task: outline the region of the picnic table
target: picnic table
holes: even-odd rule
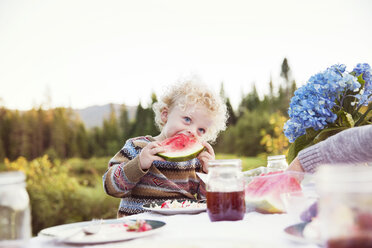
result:
[[[167,224],[152,235],[135,239],[112,243],[80,246],[81,247],[92,247],[99,248],[114,247],[112,248],[121,247],[131,248],[148,247],[171,248],[178,247],[182,248],[191,247],[214,247],[280,247],[315,248],[320,247],[315,244],[303,242],[297,242],[290,238],[284,231],[285,228],[296,223],[288,214],[262,214],[255,212],[246,213],[243,220],[239,221],[227,221],[211,222],[206,212],[195,214],[164,215],[150,212],[146,212],[140,214],[124,217],[123,220],[134,219],[143,219],[163,221]],[[55,238],[42,235],[33,238],[28,242],[27,247],[35,248],[44,247],[68,248],[75,246],[56,242]]]

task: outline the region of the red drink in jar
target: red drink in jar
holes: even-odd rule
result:
[[[327,241],[327,248],[372,248],[372,236],[368,237],[366,236],[364,237],[352,237],[346,238],[332,239]]]
[[[233,192],[207,192],[207,210],[210,220],[213,221],[232,220],[230,221],[241,220],[244,218],[245,210],[245,206],[244,191],[237,191]]]
[[[209,161],[208,164],[207,191],[207,211],[211,221],[218,221],[229,220],[233,221],[242,220],[246,211],[245,204],[244,182],[243,175],[241,171],[241,160],[237,159],[233,159],[229,160],[219,160]]]
[[[326,248],[372,248],[372,213],[371,206],[372,184],[372,167],[361,164],[352,164],[354,166],[339,164],[337,165],[322,165],[316,173],[316,186],[320,196],[319,201],[319,209],[320,231],[323,240],[326,240]]]

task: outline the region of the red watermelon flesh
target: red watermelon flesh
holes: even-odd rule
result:
[[[164,140],[164,141],[160,143],[160,145],[166,147],[167,151],[172,151],[181,150],[191,146],[197,142],[197,140],[194,136],[190,135],[187,135],[183,133],[181,133],[173,136]]]
[[[254,178],[246,187],[245,191],[246,203],[249,209],[264,213],[281,213],[285,212],[283,204],[280,195],[286,193],[297,191],[301,191],[301,186],[298,178],[294,175],[287,172],[280,171],[276,172],[270,172],[259,176]]]
[[[158,155],[169,161],[178,162],[186,161],[196,157],[204,148],[198,140],[192,135],[187,135],[183,133],[178,134],[173,136],[161,142],[160,145],[164,147],[166,151],[162,153],[158,153]]]

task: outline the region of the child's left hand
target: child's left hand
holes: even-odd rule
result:
[[[206,149],[207,150],[202,151],[197,157],[201,163],[203,172],[208,173],[208,162],[211,160],[215,160],[215,155],[214,151],[212,147],[209,143],[205,142],[202,143],[202,144]]]

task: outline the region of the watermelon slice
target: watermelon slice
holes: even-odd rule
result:
[[[251,182],[247,184],[245,190],[245,194],[246,204],[248,211],[256,211],[262,213],[284,213],[285,209],[282,201],[280,195],[286,193],[297,191],[301,191],[301,186],[297,175],[288,172],[278,171],[276,172],[269,172],[253,178]]]
[[[168,161],[179,162],[186,161],[195,158],[205,147],[199,143],[195,137],[191,135],[187,135],[183,133],[181,133],[166,139],[159,144],[164,147],[166,152],[156,154]]]

